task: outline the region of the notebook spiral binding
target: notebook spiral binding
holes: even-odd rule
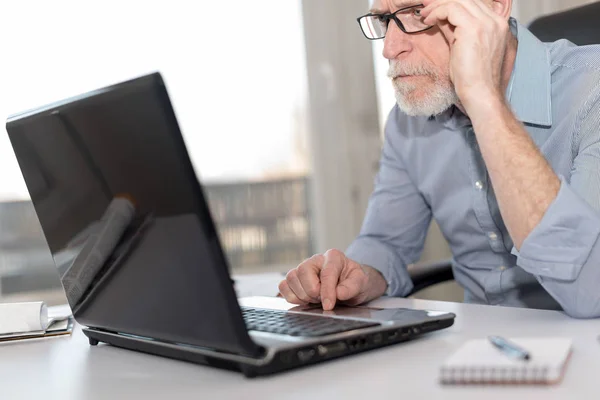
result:
[[[445,367],[441,369],[440,380],[442,384],[456,384],[501,383],[542,383],[547,382],[549,369],[547,366],[531,365],[520,367],[498,367],[494,368],[484,367],[477,367],[449,368]]]

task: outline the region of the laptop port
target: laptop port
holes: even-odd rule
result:
[[[394,332],[389,332],[387,337],[389,341],[390,340],[395,340],[400,336],[399,331],[392,331]]]
[[[347,347],[346,343],[342,342],[336,342],[334,343],[319,345],[317,349],[320,356],[335,356],[341,354],[346,351]]]
[[[382,334],[378,334],[380,333],[373,335],[373,343],[376,344],[380,344],[383,340]]]
[[[400,336],[403,338],[407,338],[411,336],[412,331],[411,328],[403,328],[400,332]]]
[[[317,352],[313,349],[306,349],[298,351],[297,356],[299,361],[301,362],[305,362],[309,361],[313,358],[316,353]]]
[[[280,359],[282,363],[286,364],[290,364],[292,360],[292,354],[294,353],[287,352],[280,354]]]

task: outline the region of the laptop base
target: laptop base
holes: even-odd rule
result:
[[[138,337],[122,334],[109,332],[92,328],[82,328],[83,333],[89,338],[90,345],[95,346],[101,343],[105,343],[117,347],[144,353],[205,365],[238,372],[242,372],[247,376],[255,376],[258,374],[252,372],[242,360],[234,361],[238,356],[232,355],[224,356],[227,358],[211,356],[209,353],[216,353],[206,349],[190,350],[197,347],[162,342],[147,338]]]
[[[449,327],[454,323],[454,319],[438,320],[428,325],[423,325],[363,335],[359,335],[343,340],[309,346],[302,346],[274,353],[266,353],[264,357],[259,359],[234,354],[218,352],[210,349],[181,344],[169,343],[151,339],[123,334],[109,332],[92,328],[82,328],[83,332],[89,339],[90,345],[94,346],[102,342],[118,347],[159,356],[240,372],[249,378],[277,373],[342,357],[411,340],[425,333],[435,331]]]

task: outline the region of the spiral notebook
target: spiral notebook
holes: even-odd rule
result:
[[[551,384],[561,382],[571,353],[572,345],[571,339],[565,338],[509,338],[510,341],[529,351],[531,356],[530,360],[521,360],[509,357],[492,345],[488,339],[480,339],[468,341],[453,354],[440,368],[440,382],[444,384],[482,384],[486,383],[545,384]]]

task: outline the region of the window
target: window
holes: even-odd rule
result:
[[[10,2],[1,6],[5,20],[0,29],[0,36],[6,39],[3,51],[5,55],[1,72],[0,114],[5,116],[157,70],[163,74],[197,173],[206,186],[210,204],[234,271],[240,272],[267,269],[287,270],[312,252],[308,184],[311,172],[307,152],[307,92],[304,38],[300,1],[262,0],[258,1],[232,0],[226,4],[189,2],[154,3],[138,0],[95,3],[58,0],[48,3],[36,3],[34,13],[27,2]],[[29,197],[7,136],[0,136],[0,167],[3,171],[0,192],[0,254],[15,246],[14,234],[23,242],[43,248],[39,228],[31,220],[32,210]],[[10,273],[19,280],[31,272],[49,271],[49,253],[31,265],[28,260]],[[1,223],[16,209],[26,215],[26,225],[15,220],[10,227]],[[6,277],[8,260],[4,256],[0,260],[0,280]],[[276,10],[279,17],[273,19],[265,11]]]

